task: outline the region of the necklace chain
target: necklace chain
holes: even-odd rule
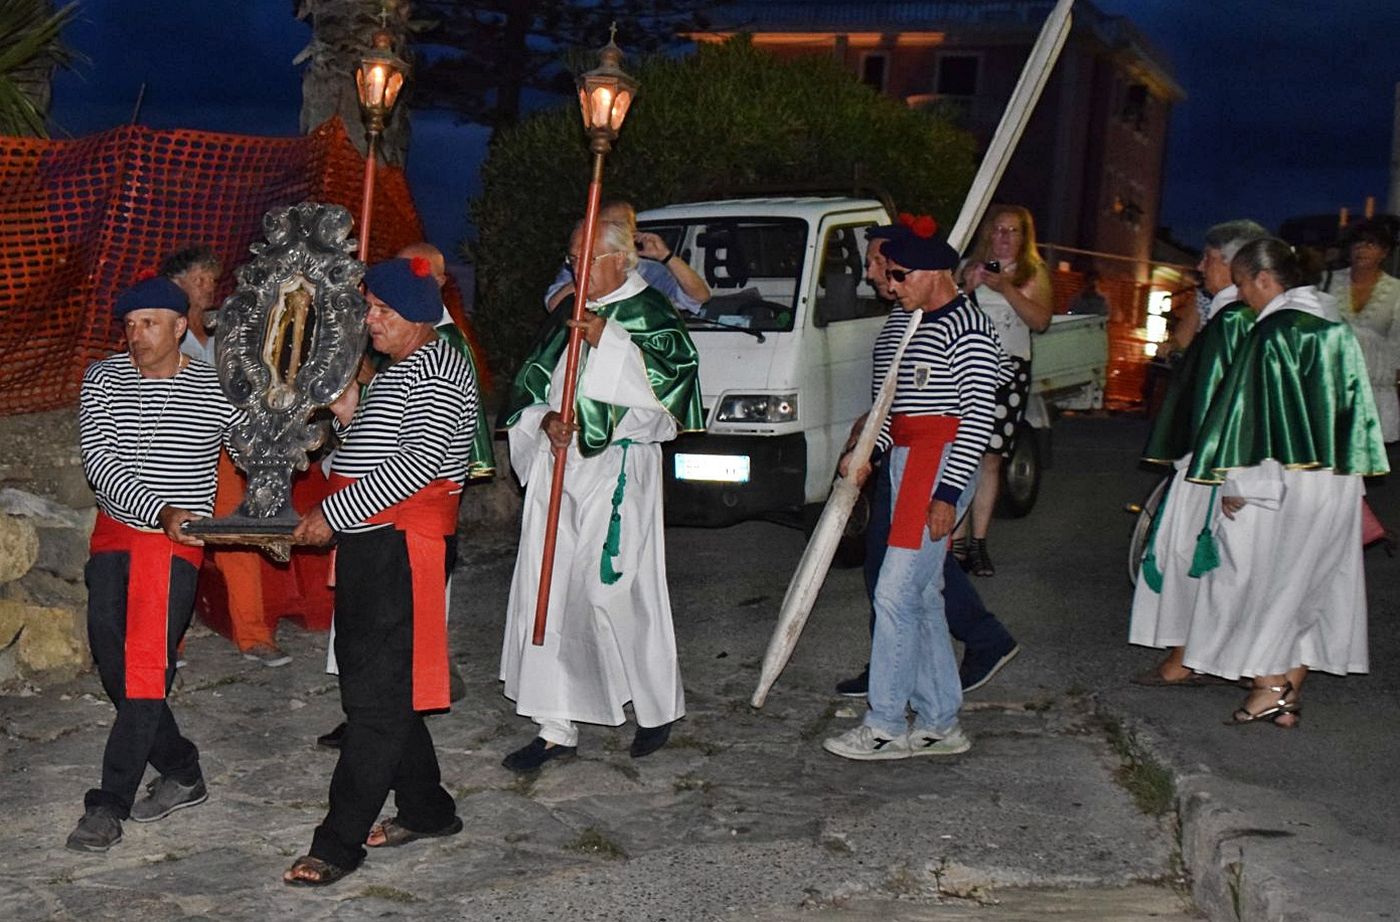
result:
[[[136,460],[135,475],[140,476],[158,433],[160,425],[176,387],[176,378],[186,363],[182,354],[175,376],[171,377],[158,413],[150,429],[150,434],[142,441],[145,431],[144,423],[147,416],[145,408],[145,393],[141,384],[146,380],[138,375],[138,427],[137,436],[139,453]]]

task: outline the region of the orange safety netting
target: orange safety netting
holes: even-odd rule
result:
[[[1146,335],[1147,300],[1152,286],[1129,277],[1100,277],[1097,288],[1108,302],[1110,309],[1107,325],[1108,343],[1108,364],[1104,406],[1114,409],[1127,409],[1144,404],[1148,370],[1151,360],[1147,348],[1149,341]],[[1063,312],[1083,286],[1083,274],[1066,270],[1051,270],[1056,312]],[[1173,295],[1173,312],[1184,306],[1184,299],[1194,297],[1194,292],[1182,292]]]
[[[192,242],[210,245],[230,270],[249,260],[249,244],[261,238],[261,217],[270,209],[309,200],[343,205],[358,219],[365,161],[351,142],[340,119],[334,118],[305,137],[273,138],[129,126],[70,141],[0,137],[0,356],[0,416],[72,406],[86,365],[117,350],[122,336],[109,311],[118,293],[171,252]],[[386,258],[406,244],[423,240],[423,231],[402,170],[381,166],[377,172],[371,229],[370,262]],[[450,312],[466,330],[459,293],[450,283],[444,295]],[[233,274],[228,272],[220,296],[232,290]]]

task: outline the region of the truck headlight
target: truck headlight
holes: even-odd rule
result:
[[[720,403],[716,416],[716,421],[738,423],[778,423],[795,421],[798,417],[797,406],[797,393],[770,395],[736,395],[726,396]]]

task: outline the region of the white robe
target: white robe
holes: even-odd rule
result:
[[[1154,591],[1147,583],[1144,574],[1139,573],[1132,603],[1129,640],[1133,644],[1159,648],[1181,646],[1185,642],[1192,615],[1195,609],[1201,580],[1189,575],[1200,531],[1211,521],[1212,487],[1185,480],[1192,456],[1188,455],[1174,463],[1176,469],[1165,500],[1158,512],[1159,520],[1153,542],[1153,553],[1162,577],[1161,592]]]
[[[630,408],[615,427],[612,444],[593,458],[583,458],[574,442],[568,452],[544,645],[531,644],[554,455],[540,424],[548,410],[559,408],[565,361],[562,356],[552,378],[550,405],[528,406],[508,432],[512,466],[526,487],[520,547],[510,593],[500,672],[506,696],[516,702],[517,713],[531,718],[618,725],[625,721],[623,706],[630,700],[639,726],[656,727],[682,717],[685,711],[665,569],[660,443],[676,437],[678,424],[651,391],[641,353],[621,326],[608,320],[597,350],[586,346],[579,393],[590,399]],[[626,454],[626,486],[622,504],[620,553],[611,563],[622,578],[610,586],[601,582],[600,562],[623,454],[622,439],[633,440]],[[621,300],[639,291],[630,281],[603,301]]]
[[[1291,470],[1269,458],[1256,466],[1230,471],[1218,495],[1243,497],[1247,504],[1230,520],[1216,506],[1214,532],[1222,563],[1203,577],[1185,646],[1184,664],[1191,669],[1228,678],[1281,674],[1300,666],[1341,675],[1368,671],[1367,610],[1361,540],[1362,477],[1358,475],[1340,475],[1324,470]],[[1286,291],[1260,311],[1259,322],[1280,309],[1300,309],[1329,320],[1338,320],[1335,299],[1309,288]]]
[[[1184,645],[1201,581],[1189,575],[1200,531],[1211,519],[1211,487],[1185,480],[1193,456],[1189,453],[1174,463],[1175,472],[1165,500],[1158,513],[1160,517],[1152,549],[1163,579],[1160,593],[1150,589],[1140,571],[1136,585],[1130,619],[1129,643],[1160,649]],[[1239,299],[1237,286],[1231,284],[1214,295],[1202,316],[1202,329],[1208,319]]]

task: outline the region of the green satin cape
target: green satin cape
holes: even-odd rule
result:
[[[1285,309],[1262,319],[1244,341],[1203,422],[1188,478],[1199,483],[1222,483],[1226,472],[1272,459],[1291,469],[1327,469],[1339,474],[1370,475],[1388,473],[1388,464],[1362,352],[1347,324],[1329,321],[1299,310]]]
[[[698,373],[699,356],[680,316],[664,295],[649,287],[631,297],[598,307],[597,314],[622,326],[640,350],[651,386],[659,402],[676,420],[680,431],[697,431],[704,428]],[[568,298],[556,308],[546,329],[513,381],[503,418],[505,428],[514,424],[527,406],[548,402],[550,384],[555,367],[565,356],[569,330],[564,321],[571,317],[573,298]],[[591,400],[579,395],[576,400],[576,422],[580,426],[579,449],[586,458],[596,455],[610,444],[614,429],[628,409]]]
[[[491,477],[494,473],[495,465],[492,428],[486,424],[484,411],[481,406],[479,394],[478,403],[478,420],[469,458],[468,479]],[[474,380],[481,386],[474,355],[466,337],[456,325],[445,323],[435,328],[436,335],[457,349],[467,360],[472,370]]]
[[[1191,451],[1216,391],[1229,369],[1241,345],[1256,319],[1256,312],[1243,302],[1235,301],[1218,311],[1192,341],[1180,363],[1175,370],[1144,450],[1144,460],[1156,463],[1170,464]]]

